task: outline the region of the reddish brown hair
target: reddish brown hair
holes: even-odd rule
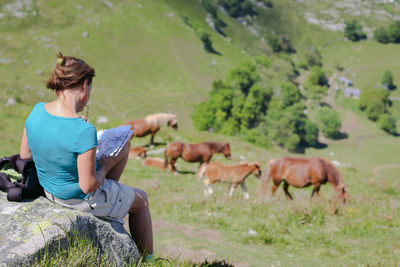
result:
[[[57,63],[52,72],[51,78],[47,81],[47,88],[54,90],[61,90],[75,86],[83,83],[87,79],[90,85],[95,74],[95,70],[82,60],[78,58],[68,56],[64,56],[59,52],[57,55],[58,59]]]

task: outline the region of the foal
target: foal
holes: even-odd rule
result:
[[[229,196],[232,197],[235,190],[240,184],[242,189],[244,198],[249,200],[249,195],[245,184],[245,180],[249,175],[253,174],[259,179],[261,175],[261,170],[260,166],[257,162],[253,163],[244,163],[233,165],[228,165],[217,162],[212,162],[206,166],[205,164],[201,167],[198,178],[202,180],[206,187],[205,188],[204,192],[206,196],[210,196],[213,192],[213,191],[210,185],[219,182],[226,182],[230,184],[230,189]]]

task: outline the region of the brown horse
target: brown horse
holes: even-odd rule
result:
[[[206,196],[212,195],[213,191],[210,185],[219,182],[226,182],[230,184],[230,189],[229,196],[231,197],[238,186],[241,185],[244,199],[249,199],[249,195],[245,184],[245,180],[249,175],[253,174],[259,179],[261,175],[261,170],[260,166],[257,162],[253,163],[244,163],[233,165],[228,165],[217,162],[212,162],[208,165],[204,164],[200,169],[198,178],[202,180],[206,187],[204,191]]]
[[[331,184],[337,195],[338,200],[341,200],[344,204],[348,199],[348,191],[341,175],[335,166],[327,160],[319,157],[307,158],[285,157],[278,160],[271,160],[268,164],[267,174],[269,178],[264,181],[268,182],[271,177],[273,181],[272,191],[273,195],[282,181],[284,184],[283,189],[287,198],[292,200],[292,197],[288,190],[289,185],[299,188],[303,188],[312,185],[314,186],[311,196],[318,196],[321,185],[328,182]]]
[[[171,164],[173,172],[177,172],[175,165],[176,160],[180,157],[188,162],[199,162],[200,166],[204,163],[209,163],[214,153],[222,153],[226,158],[230,159],[231,156],[229,143],[215,142],[206,142],[195,144],[188,144],[176,141],[171,143],[167,144],[165,151],[165,169],[168,164],[168,158],[172,158],[169,164]]]
[[[177,119],[175,114],[161,113],[149,115],[143,119],[132,121],[127,122],[123,125],[130,125],[132,130],[135,130],[131,138],[136,137],[144,137],[151,133],[150,145],[154,145],[154,138],[155,134],[159,131],[160,127],[164,125],[171,126],[176,131],[178,127]]]

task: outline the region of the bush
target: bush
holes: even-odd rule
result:
[[[318,143],[318,136],[319,130],[318,125],[307,119],[305,122],[304,127],[304,141],[307,145],[312,146],[316,146]]]
[[[385,131],[393,135],[397,133],[396,128],[396,119],[392,116],[388,114],[383,114],[379,116],[378,122],[378,126]]]
[[[389,42],[389,37],[386,29],[384,28],[377,28],[374,32],[374,39],[379,42],[385,44]]]
[[[289,37],[285,35],[278,35],[280,36],[274,35],[270,35],[267,37],[267,41],[270,47],[272,48],[273,52],[282,52],[280,51],[287,53],[295,53],[296,51],[293,46]]]
[[[342,125],[340,116],[337,111],[328,107],[323,107],[323,108],[319,110],[317,115],[318,119],[321,124],[321,130],[324,135],[329,138],[335,138],[339,136],[340,135],[340,131],[341,125]]]
[[[308,48],[305,54],[305,59],[309,67],[316,66],[322,66],[322,57],[318,50],[313,46],[312,46]]]
[[[387,30],[387,34],[389,39],[389,42],[394,43],[400,43],[400,21],[395,21],[395,22],[389,25]]]
[[[386,70],[383,75],[382,78],[381,82],[383,85],[387,85],[389,89],[393,89],[394,87],[393,81],[393,77],[390,71],[388,70]]]
[[[265,67],[265,68],[269,68],[272,62],[272,61],[268,56],[264,55],[259,55],[261,56],[257,56],[255,62],[256,60],[256,63]]]
[[[295,103],[300,101],[300,92],[297,86],[290,82],[286,82],[281,85],[281,87],[282,101],[284,105],[285,106],[289,106]]]
[[[352,41],[358,41],[362,39],[366,39],[366,34],[362,31],[363,27],[362,25],[357,22],[358,21],[354,19],[351,21],[346,21],[345,24],[346,24],[344,29],[345,37]]]
[[[315,67],[312,67],[304,83],[304,87],[306,90],[316,85],[320,86],[324,86],[327,85],[327,80],[325,76],[325,74],[321,68],[317,66],[313,66]]]
[[[212,42],[210,38],[210,34],[204,31],[200,30],[198,34],[200,39],[201,40],[203,44],[203,48],[208,52],[214,52],[214,50],[212,46]]]
[[[389,93],[386,89],[382,88],[375,89],[370,87],[363,89],[360,96],[359,103],[359,107],[361,110],[365,110],[369,119],[375,121],[379,118],[378,117],[387,111],[387,106],[389,102]]]
[[[254,10],[253,6],[249,0],[218,0],[218,3],[223,6],[230,16],[235,18],[247,16],[247,15],[251,16],[256,15],[256,11]]]

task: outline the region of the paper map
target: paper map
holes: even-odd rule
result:
[[[124,125],[126,126],[122,126],[105,130],[101,130],[97,132],[97,136],[98,142],[96,153],[96,159],[98,160],[102,155],[106,155],[106,157],[117,156],[121,150],[124,145],[129,141],[132,134],[133,134],[133,130],[131,130],[129,125]]]

